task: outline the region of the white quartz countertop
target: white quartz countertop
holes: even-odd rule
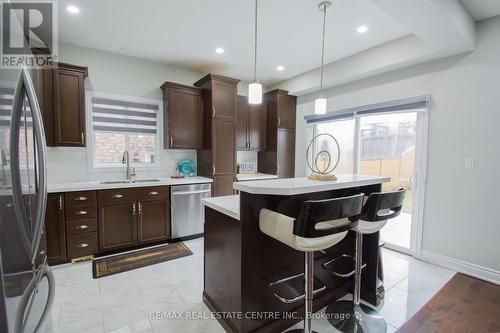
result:
[[[230,196],[225,196],[208,198],[202,199],[202,203],[206,206],[211,208],[224,214],[229,216],[234,219],[240,221],[240,200],[239,195],[232,195]]]
[[[371,185],[384,183],[390,181],[389,177],[363,175],[344,174],[346,175],[335,175],[338,179],[334,181],[325,181],[311,180],[306,177],[298,178],[292,178],[254,181],[248,182],[237,182],[233,183],[233,188],[240,191],[253,194],[274,195],[293,195],[317,192],[339,189],[354,187]]]
[[[273,179],[277,179],[278,177],[279,176],[275,175],[260,173],[250,173],[248,174],[237,174],[236,179],[237,177],[237,181],[249,181],[260,180]]]
[[[69,182],[65,183],[48,183],[48,193],[68,192],[77,191],[99,190],[108,189],[129,188],[162,186],[185,185],[203,183],[211,183],[213,179],[202,177],[187,177],[179,179],[175,179],[168,177],[158,178],[153,176],[152,179],[157,179],[160,181],[128,183],[110,184],[102,184],[101,181]]]

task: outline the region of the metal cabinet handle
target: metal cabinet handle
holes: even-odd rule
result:
[[[132,212],[134,216],[136,213],[136,205],[134,202],[132,205]]]
[[[173,147],[173,137],[170,137],[170,147]]]
[[[277,172],[281,171],[280,170],[280,167],[278,163],[277,165]]]
[[[86,201],[87,199],[87,197],[83,196],[78,196],[80,197],[75,197],[75,199],[73,200],[78,201]]]
[[[85,248],[89,246],[89,244],[85,243],[80,243],[82,244],[78,244],[77,247],[78,248]]]
[[[79,211],[75,212],[75,215],[79,216],[86,215],[89,213],[86,211],[80,210],[82,211]]]
[[[88,227],[88,226],[83,224],[78,226],[77,225],[76,229],[79,230],[87,229]]]
[[[151,195],[156,195],[160,194],[156,191],[152,191],[147,194],[153,196]]]
[[[84,134],[85,133],[81,132],[81,143],[83,146],[84,142]]]
[[[141,215],[142,213],[142,204],[140,203],[138,203],[138,214]]]
[[[59,197],[59,210],[61,210],[62,212],[63,208],[63,196],[62,193]]]
[[[44,254],[45,256],[45,252],[47,251],[43,250],[38,253],[43,256]]]
[[[212,167],[213,171],[213,175],[215,175],[216,169],[214,164]]]
[[[279,127],[281,123],[281,120],[279,116],[278,118],[278,122],[277,126]]]
[[[212,117],[215,117],[216,113],[216,109],[215,106],[212,106],[213,112]]]
[[[124,196],[120,194],[115,194],[111,197],[114,198],[121,198]]]

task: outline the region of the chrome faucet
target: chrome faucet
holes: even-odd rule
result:
[[[122,164],[126,164],[126,179],[130,181],[133,176],[136,176],[135,169],[136,168],[132,168],[132,172],[131,170],[129,160],[129,153],[128,151],[124,151],[122,158]]]

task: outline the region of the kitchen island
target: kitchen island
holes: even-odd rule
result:
[[[357,192],[369,193],[381,191],[382,184],[390,179],[386,177],[355,175],[340,175],[336,181],[316,181],[305,178],[296,178],[233,183],[234,189],[239,191],[240,195],[205,199],[205,224],[204,301],[211,310],[218,313],[219,320],[226,330],[232,332],[281,332],[300,320],[303,312],[303,301],[290,304],[283,303],[269,290],[269,284],[274,281],[302,273],[304,269],[302,252],[296,251],[262,233],[259,228],[259,213],[263,207],[296,218],[304,201],[341,197]],[[350,292],[352,278],[341,278],[324,269],[321,264],[343,254],[354,254],[355,236],[353,232],[349,232],[345,239],[325,252],[315,252],[315,277],[321,280],[327,286],[326,290],[315,296],[313,310],[317,311]],[[379,254],[379,233],[364,236],[363,256],[366,262],[362,278],[362,299],[377,306],[383,298],[384,292]],[[336,269],[344,271],[351,271],[352,262],[343,260]]]

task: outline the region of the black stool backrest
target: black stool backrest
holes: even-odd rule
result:
[[[378,192],[370,194],[365,204],[364,204],[360,219],[364,221],[368,221],[373,222],[391,219],[398,216],[402,208],[404,198],[406,190],[401,188],[400,190],[391,192]]]
[[[312,238],[326,236],[352,229],[351,224],[359,220],[363,205],[363,194],[358,194],[353,196],[321,200],[315,200],[305,201],[302,205],[300,213],[294,224],[294,235],[306,238]],[[343,219],[348,218],[351,223],[348,223],[325,229],[316,229],[316,224],[329,221]]]

